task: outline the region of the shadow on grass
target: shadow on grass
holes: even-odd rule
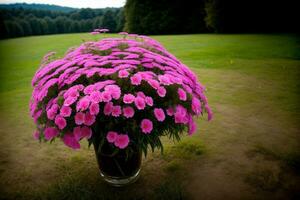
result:
[[[86,177],[84,176],[76,178],[72,177],[68,177],[64,179],[60,182],[54,185],[50,186],[46,191],[40,192],[35,195],[34,199],[41,199],[54,200],[58,199],[65,200],[69,199],[76,200],[91,200],[95,199],[100,200],[121,200],[130,199],[134,200],[151,199],[157,200],[161,199],[172,200],[177,200],[184,199],[184,192],[181,185],[179,181],[175,180],[175,178],[168,177],[161,182],[158,181],[155,187],[151,189],[147,188],[147,182],[144,186],[145,179],[141,177],[137,182],[125,187],[117,188],[110,186],[100,179],[100,174],[99,177]]]
[[[281,179],[280,175],[269,169],[257,169],[247,174],[246,178],[245,176],[245,181],[249,184],[255,187],[265,191],[269,191],[272,192],[278,190],[281,186]]]
[[[202,144],[196,141],[190,140],[185,140],[168,147],[163,155],[154,152],[152,159],[146,159],[141,171],[141,175],[137,182],[125,187],[119,188],[112,187],[104,182],[101,178],[97,168],[96,159],[83,156],[75,155],[62,159],[55,168],[60,174],[56,179],[40,187],[36,185],[23,184],[22,188],[18,187],[15,191],[9,191],[9,193],[1,193],[0,199],[28,199],[37,200],[41,199],[50,200],[55,199],[65,200],[69,199],[76,200],[91,200],[95,199],[100,200],[121,200],[125,199],[138,200],[143,199],[156,200],[160,199],[173,200],[188,199],[184,188],[185,178],[189,163],[196,159],[205,152]]]
[[[87,199],[110,200],[120,200],[127,199],[138,200],[142,199],[159,200],[173,200],[188,199],[183,186],[183,180],[186,169],[185,164],[187,160],[191,161],[204,153],[205,151],[203,144],[193,140],[185,140],[178,143],[167,148],[164,154],[155,158],[157,162],[162,159],[163,163],[158,168],[152,163],[146,163],[150,166],[145,166],[145,169],[142,169],[140,177],[137,182],[125,187],[119,188],[112,187],[106,184],[100,177],[100,175],[95,176],[95,168],[85,171],[85,173],[76,177],[72,176],[68,176],[61,182],[49,187],[49,189],[39,194],[37,199],[62,199],[83,200]],[[80,170],[84,172],[84,169]]]
[[[261,191],[267,192],[275,194],[276,193],[284,192],[286,196],[285,199],[300,199],[300,155],[298,151],[292,152],[287,153],[279,152],[272,150],[260,145],[256,145],[254,148],[246,152],[247,157],[253,159],[257,159],[257,163],[253,169],[246,174],[245,178],[245,182],[258,189]]]
[[[265,147],[260,145],[256,145],[254,148],[247,152],[246,153],[248,157],[252,158],[256,156],[257,155],[262,155],[267,160],[275,160],[280,161],[288,167],[289,167],[297,173],[300,174],[300,152],[296,151],[294,152],[284,153],[276,152],[266,148]]]

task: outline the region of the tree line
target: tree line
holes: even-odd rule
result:
[[[69,12],[65,12],[44,10],[32,9],[15,8],[13,9],[0,9],[0,18],[1,38],[18,37],[22,36],[35,35],[53,34],[64,33],[87,32],[91,31],[95,28],[102,27],[110,29],[111,32],[118,32],[122,30],[125,22],[124,13],[123,8],[116,8],[94,9],[86,8],[88,9],[80,9]]]
[[[126,0],[125,13],[126,18],[125,29],[130,32],[149,34],[172,34],[213,32],[224,33],[271,32],[296,32],[300,30],[298,24],[300,19],[298,2],[294,0],[210,0]]]
[[[89,32],[96,28],[108,28],[112,32],[126,31],[131,33],[144,34],[176,34],[195,33],[216,32],[220,33],[273,32],[299,32],[298,20],[300,17],[296,1],[290,0],[283,1],[279,0],[190,0],[127,0],[124,8],[86,9],[76,9],[66,12],[49,10],[16,8],[10,9],[0,8],[0,20],[1,38],[15,37],[31,35],[82,32]]]

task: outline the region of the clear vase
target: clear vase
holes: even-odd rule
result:
[[[120,187],[125,186],[134,182],[138,179],[141,167],[142,157],[142,152],[138,148],[133,146],[130,154],[126,154],[126,151],[121,149],[117,151],[113,151],[111,147],[107,144],[102,145],[101,149],[98,149],[99,144],[96,142],[94,142],[94,147],[98,164],[101,177],[108,183],[113,186]]]

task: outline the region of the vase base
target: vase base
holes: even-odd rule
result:
[[[110,185],[116,187],[123,187],[133,183],[136,182],[139,177],[140,169],[135,173],[135,174],[129,177],[124,178],[109,176],[106,175],[101,172],[100,173],[101,176],[104,180],[106,182]]]

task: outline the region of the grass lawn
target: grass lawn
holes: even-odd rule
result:
[[[214,114],[214,119],[209,123],[204,119],[198,119],[198,132],[192,137],[185,136],[181,142],[176,144],[165,140],[166,149],[163,155],[158,152],[149,155],[144,161],[140,179],[134,184],[125,188],[117,189],[109,187],[100,179],[93,150],[82,144],[83,148],[78,151],[69,150],[59,140],[51,144],[40,144],[31,138],[35,126],[29,115],[28,105],[32,89],[30,83],[43,55],[50,51],[55,51],[61,56],[69,47],[78,45],[83,41],[94,38],[87,34],[64,34],[62,35],[41,36],[4,40],[0,40],[0,199],[181,199],[295,199],[300,198],[300,81],[300,38],[295,35],[221,35],[207,34],[199,35],[155,36],[167,49],[192,69],[207,88],[207,95]]]

